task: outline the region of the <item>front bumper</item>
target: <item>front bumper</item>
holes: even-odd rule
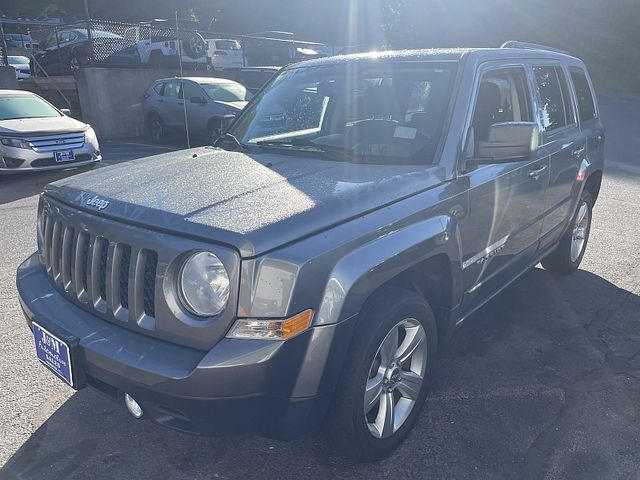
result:
[[[348,346],[353,319],[334,325],[313,328],[286,342],[223,339],[207,352],[181,346],[140,334],[94,316],[77,307],[54,289],[37,258],[35,254],[20,266],[17,273],[17,285],[21,305],[30,326],[34,320],[44,327],[77,338],[78,344],[73,362],[87,384],[118,400],[127,392],[143,406],[146,418],[170,428],[195,434],[220,435],[252,433],[275,438],[294,438],[317,425],[323,418],[330,401],[342,360]]]
[[[45,171],[79,167],[90,165],[98,162],[102,160],[101,152],[96,147],[89,143],[85,143],[82,147],[72,149],[76,158],[74,161],[56,163],[54,156],[54,152],[37,152],[32,149],[11,147],[0,144],[0,174],[11,173],[16,173],[30,171]],[[60,150],[65,150],[62,146]]]

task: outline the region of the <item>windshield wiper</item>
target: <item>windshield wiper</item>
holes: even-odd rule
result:
[[[220,137],[216,141],[214,146],[218,146],[219,143],[225,140],[232,140],[240,149],[244,151],[248,151],[249,149],[247,146],[242,143],[232,134],[227,132],[227,133],[222,134],[224,135]]]
[[[329,158],[335,160],[344,160],[353,153],[350,148],[346,147],[325,145],[314,142],[311,140],[303,138],[293,138],[286,140],[268,140],[256,142],[256,145],[262,146],[289,147],[312,147]]]

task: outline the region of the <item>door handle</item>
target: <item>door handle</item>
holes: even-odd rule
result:
[[[543,173],[549,168],[545,165],[545,166],[540,167],[530,171],[528,176],[537,180],[541,175]]]
[[[585,153],[586,149],[584,146],[582,147],[581,147],[572,151],[572,155],[578,157],[580,157]]]

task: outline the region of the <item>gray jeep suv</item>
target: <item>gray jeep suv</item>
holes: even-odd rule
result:
[[[34,335],[38,359],[76,390],[88,385],[124,403],[132,414],[181,431],[216,435],[246,432],[288,439],[321,425],[331,433],[335,446],[358,460],[378,459],[396,448],[414,425],[425,400],[440,344],[469,316],[538,262],[556,275],[575,272],[583,259],[602,176],[604,131],[585,64],[569,55],[535,46],[511,43],[500,49],[435,50],[354,55],[315,60],[287,67],[251,101],[217,146],[170,153],[65,179],[47,186],[41,197],[37,225],[38,251],[18,268],[17,283],[21,304]]]

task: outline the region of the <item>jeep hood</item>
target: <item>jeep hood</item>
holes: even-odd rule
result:
[[[45,193],[64,202],[93,213],[131,223],[226,244],[237,248],[243,257],[255,256],[297,239],[316,233],[440,183],[441,169],[427,166],[362,165],[296,156],[267,153],[246,154],[205,147],[168,153],[95,170],[55,182],[45,187]]]

